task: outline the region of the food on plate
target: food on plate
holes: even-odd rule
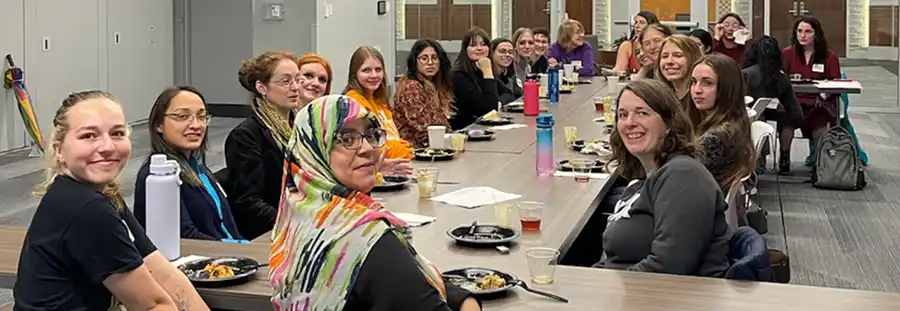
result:
[[[196,270],[181,268],[184,273],[191,278],[196,279],[203,279],[214,280],[216,279],[233,277],[235,273],[233,268],[226,265],[211,263],[206,265],[203,269]]]
[[[507,284],[505,279],[493,273],[491,273],[474,280],[458,277],[449,278],[450,282],[467,290],[472,291],[481,291],[497,289],[505,287]]]
[[[417,150],[415,154],[419,156],[431,157],[444,156],[451,155],[448,151],[440,149],[433,149],[427,148],[425,149],[421,149]]]
[[[377,172],[376,175],[376,186],[379,186],[384,185],[385,181],[383,174],[379,172]]]
[[[506,281],[501,277],[495,274],[489,274],[482,277],[478,282],[479,287],[484,290],[501,288],[506,285]]]
[[[480,119],[484,121],[503,121],[504,119],[496,110],[492,110],[492,111],[482,116]]]
[[[564,84],[560,87],[560,91],[569,92],[573,91],[575,90],[575,86],[571,84]]]
[[[228,266],[219,264],[208,264],[203,270],[209,273],[209,278],[212,279],[225,278],[232,277],[235,275],[233,270],[234,269]]]

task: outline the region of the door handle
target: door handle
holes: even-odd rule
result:
[[[805,2],[803,1],[802,0],[799,4],[799,9],[800,15],[805,15],[810,12],[808,11],[810,10],[805,9]]]
[[[544,9],[542,10],[548,15],[550,15],[551,9],[550,10],[551,5],[550,1],[547,1]]]
[[[799,11],[798,6],[798,2],[796,1],[794,1],[792,7],[794,8],[787,11],[793,16],[798,16]]]

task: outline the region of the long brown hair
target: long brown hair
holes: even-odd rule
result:
[[[461,42],[460,51],[453,66],[453,71],[460,71],[470,76],[475,77],[478,70],[474,60],[471,59],[468,55],[467,49],[477,38],[481,38],[485,45],[489,45],[491,40],[490,36],[488,35],[486,31],[476,26],[468,30]]]
[[[372,96],[377,104],[389,105],[389,97],[387,87],[387,80],[385,64],[383,56],[376,48],[369,46],[361,46],[352,54],[349,67],[348,81],[343,93],[346,94],[349,90],[354,90],[364,97],[368,97],[368,93],[358,81],[358,72],[368,58],[376,58],[382,67],[382,72],[383,78],[378,88],[373,92]]]
[[[71,109],[78,104],[88,100],[97,99],[106,99],[118,103],[114,96],[108,92],[97,90],[92,90],[73,93],[67,96],[56,111],[52,124],[53,126],[48,142],[49,149],[45,151],[45,157],[47,161],[47,165],[45,169],[45,180],[37,186],[33,194],[37,196],[43,196],[58,176],[62,174],[62,170],[60,166],[60,160],[57,156],[56,150],[59,148],[70,129],[68,114]],[[118,180],[114,180],[104,187],[103,194],[112,200],[117,208],[121,208],[125,206],[125,202],[121,195],[121,188]],[[126,134],[130,136],[131,130],[128,126]]]
[[[716,89],[716,100],[711,110],[701,112],[692,101],[688,108],[688,112],[697,134],[701,136],[709,131],[716,130],[726,131],[726,135],[730,138],[729,145],[741,149],[733,153],[739,158],[733,160],[740,166],[731,170],[728,175],[719,182],[724,192],[736,181],[751,173],[756,168],[756,152],[750,136],[751,125],[747,114],[746,105],[744,101],[745,87],[739,67],[731,58],[720,54],[710,54],[702,57],[693,67],[703,64],[709,66],[715,73],[717,78]]]
[[[660,47],[660,55],[667,44],[674,44],[683,54],[687,61],[686,63],[689,68],[685,68],[685,75],[684,79],[689,80],[690,78],[690,69],[703,55],[703,53],[694,41],[687,36],[679,34],[675,34],[665,39]],[[659,63],[661,59],[661,54],[657,60],[657,64],[655,70],[654,77],[659,80],[667,84],[674,91],[675,87],[673,83],[665,78]]]
[[[624,87],[618,95],[617,102],[625,92],[631,92],[644,101],[665,123],[668,130],[659,147],[655,160],[661,165],[670,157],[677,154],[687,155],[698,159],[703,156],[702,150],[696,141],[693,129],[688,118],[674,94],[663,82],[649,79],[634,80]],[[628,151],[621,137],[616,125],[610,137],[610,142],[613,152],[610,164],[619,167],[624,178],[629,179],[646,178],[645,170],[639,159]],[[618,126],[618,115],[616,122]]]

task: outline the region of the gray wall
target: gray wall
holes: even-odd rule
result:
[[[348,74],[350,57],[358,46],[366,45],[378,47],[385,58],[385,68],[389,83],[394,83],[392,78],[395,73],[395,50],[396,24],[395,1],[389,0],[389,11],[384,15],[378,16],[376,10],[377,0],[316,0],[319,4],[317,10],[318,27],[317,52],[327,58],[333,67],[335,76],[332,88],[332,93],[338,93],[346,86]],[[325,11],[326,5],[331,5],[333,14],[326,17]]]
[[[172,3],[167,1],[121,0],[0,0],[0,18],[3,22],[4,31],[0,46],[0,54],[13,53],[19,66],[26,71],[26,80],[44,137],[49,136],[52,117],[61,100],[71,92],[90,89],[105,89],[115,94],[121,101],[128,119],[134,121],[145,119],[155,97],[162,88],[171,84],[173,75],[172,50]],[[11,92],[5,92],[0,98],[0,111],[4,112],[0,120],[0,151],[25,146],[26,140]],[[44,38],[49,42],[49,50],[43,47]]]
[[[248,93],[237,83],[237,72],[242,61],[269,50],[284,49],[301,54],[313,49],[312,33],[315,21],[314,3],[307,0],[176,0],[176,16],[182,14],[187,17],[183,29],[176,29],[176,38],[181,36],[180,31],[185,32],[184,44],[176,46],[176,63],[186,65],[189,70],[175,73],[187,76],[176,78],[193,85],[203,92],[209,103],[230,104],[247,103]],[[283,20],[265,20],[264,10],[267,3],[279,3],[284,5]],[[184,3],[184,7],[179,7],[179,2]],[[187,47],[186,51],[180,49]]]

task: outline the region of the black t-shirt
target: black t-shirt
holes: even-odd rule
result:
[[[108,310],[115,303],[112,294],[102,283],[109,275],[131,271],[141,266],[144,257],[157,250],[127,207],[117,209],[111,200],[101,193],[67,176],[59,176],[53,182],[39,204],[25,238],[20,257],[14,291],[15,311],[36,310]]]

